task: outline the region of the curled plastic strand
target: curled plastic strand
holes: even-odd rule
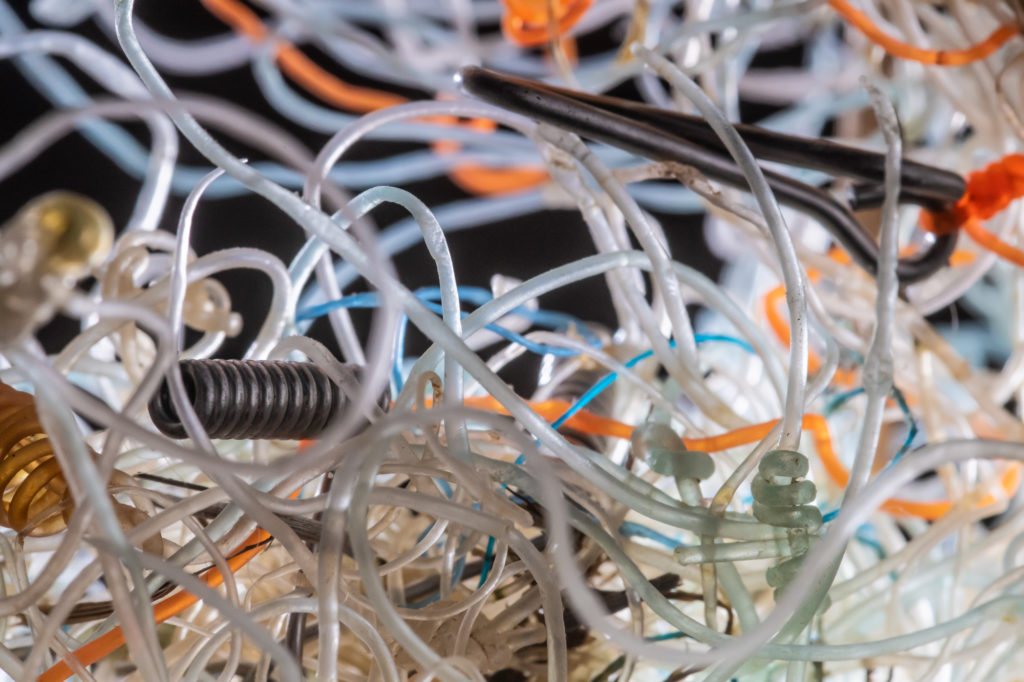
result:
[[[64,531],[74,509],[71,492],[54,452],[53,447],[37,415],[33,396],[0,382],[0,501],[0,525],[27,536],[46,536]],[[114,501],[115,512],[125,527],[132,527],[147,516],[140,509]],[[112,482],[116,485],[131,484],[132,478],[120,471],[114,471]],[[148,547],[159,551],[160,543],[157,537]]]
[[[275,45],[275,58],[282,70],[308,91],[341,110],[365,113],[407,102],[406,98],[392,93],[345,83],[318,65],[292,44],[278,40]],[[489,168],[476,164],[463,164],[455,167],[450,174],[451,179],[466,192],[473,194],[504,194],[526,190],[544,182],[548,173],[536,168]],[[256,14],[235,0],[201,0],[206,8],[241,34],[258,43],[266,42],[269,37],[266,27]],[[469,126],[475,129],[493,131],[497,125],[485,119],[473,119]],[[437,142],[434,147],[437,154],[452,153],[459,149],[456,143]],[[432,122],[442,125],[454,125],[458,120],[454,117],[433,117]]]
[[[125,643],[125,636],[122,628],[118,626],[94,639],[75,651],[72,655],[83,665],[90,665],[106,657]],[[227,557],[227,568],[233,573],[238,571],[266,548],[272,536],[258,528],[244,539]],[[181,591],[154,604],[153,611],[156,622],[161,623],[178,615],[200,601],[199,597],[185,590]],[[50,668],[39,677],[37,682],[61,682],[73,674],[67,662],[61,661]],[[220,586],[225,580],[224,574],[214,567],[203,572],[200,577],[203,583],[212,588]],[[294,499],[302,491],[296,490],[289,496]]]

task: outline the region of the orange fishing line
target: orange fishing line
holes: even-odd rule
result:
[[[826,419],[822,415],[804,414],[802,428],[810,433],[823,466],[830,479],[838,486],[845,487],[849,479],[849,473],[836,454]],[[707,437],[681,439],[688,449],[709,452],[717,452],[757,442],[769,434],[780,420],[772,420]],[[632,434],[633,426],[581,410],[564,423],[567,427],[592,435],[628,439]],[[882,510],[895,515],[914,516],[928,520],[935,520],[945,515],[954,506],[950,500],[922,501],[891,498],[882,504]],[[571,403],[560,400],[549,400],[529,404],[536,413],[550,421],[556,419],[571,407]],[[1009,464],[999,480],[1004,493],[1008,497],[1015,493],[1021,482],[1021,464]],[[504,414],[509,413],[495,398],[488,396],[464,399],[466,406]],[[998,499],[992,494],[987,494],[977,506],[993,505]]]
[[[986,58],[995,52],[1012,37],[1018,34],[1018,28],[1012,24],[1000,26],[984,40],[970,47],[959,49],[940,50],[920,48],[901,41],[887,34],[876,25],[866,13],[855,8],[845,0],[830,0],[829,5],[849,23],[860,31],[870,40],[884,49],[888,54],[899,58],[936,66],[961,66]]]
[[[282,71],[303,88],[327,103],[339,109],[356,113],[366,113],[408,102],[407,98],[392,93],[345,83],[318,65],[292,44],[281,41],[275,46],[275,60]],[[522,167],[494,169],[471,164],[455,167],[450,174],[452,181],[467,193],[485,195],[501,194],[529,189],[545,182],[548,178],[547,172],[539,168]],[[265,42],[269,36],[265,26],[256,14],[236,0],[199,0],[208,10],[236,31],[257,43]],[[450,125],[458,124],[456,117],[432,117],[431,122]],[[439,148],[449,153],[458,147],[457,143],[448,142]],[[488,121],[490,131],[497,126],[492,122]]]

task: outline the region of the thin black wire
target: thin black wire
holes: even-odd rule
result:
[[[467,92],[497,106],[654,160],[677,162],[694,167],[710,178],[745,191],[750,188],[746,179],[704,120],[630,102],[569,91],[475,67],[467,67],[460,71],[462,86]],[[759,157],[818,169],[877,183],[884,173],[884,154],[856,149],[823,140],[812,140],[773,132],[751,126],[741,126],[740,133]],[[872,235],[866,232],[850,211],[826,191],[767,169],[763,173],[780,203],[796,209],[818,220],[850,255],[854,262],[874,276],[877,272],[879,246]],[[933,210],[943,210],[957,201],[963,192],[963,179],[951,172],[908,161],[903,173],[907,187],[900,199]],[[946,265],[956,244],[956,232],[937,237],[923,252],[899,260],[896,273],[903,285],[926,279]],[[853,200],[858,209],[879,205],[883,197],[874,184],[855,186]]]

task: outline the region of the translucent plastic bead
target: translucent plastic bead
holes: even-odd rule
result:
[[[751,484],[751,492],[754,499],[752,510],[755,517],[763,523],[787,529],[792,557],[767,570],[766,578],[769,585],[779,590],[783,589],[792,579],[798,571],[809,548],[813,532],[822,525],[822,516],[820,510],[812,504],[816,496],[816,488],[812,481],[800,479],[810,471],[807,458],[799,452],[787,450],[774,450],[767,453],[759,463],[758,472]]]
[[[712,476],[715,469],[713,461],[708,453],[688,450],[678,435],[668,426],[662,423],[648,422],[636,428],[631,438],[634,455],[643,461],[655,472],[678,479],[687,479],[704,480]]]

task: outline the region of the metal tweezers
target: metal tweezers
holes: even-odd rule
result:
[[[713,130],[704,119],[627,100],[569,90],[476,67],[467,67],[460,71],[462,87],[471,94],[494,105],[653,160],[673,161],[694,167],[708,177],[741,190],[749,190],[749,184]],[[852,186],[845,205],[826,190],[767,169],[763,173],[780,203],[818,219],[862,269],[873,275],[877,272],[879,246],[874,237],[863,228],[851,211],[881,206],[884,199],[883,183],[885,155],[824,140],[781,134],[751,125],[737,124],[735,128],[757,158],[822,171],[859,182]],[[902,163],[900,202],[913,204],[936,213],[950,208],[966,192],[965,180],[956,173],[904,159]],[[924,280],[946,265],[956,245],[956,232],[936,237],[922,252],[899,260],[896,271],[902,285]]]

